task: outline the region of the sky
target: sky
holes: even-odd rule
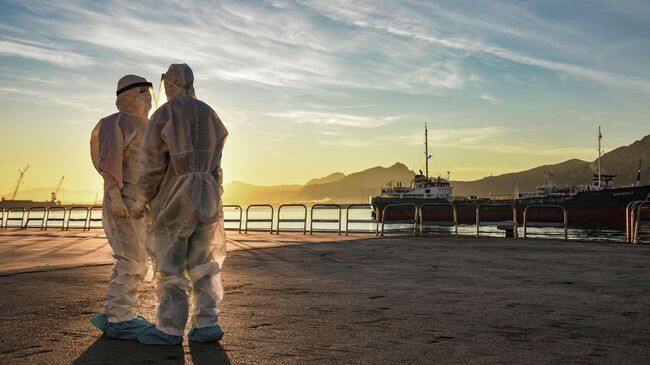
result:
[[[224,153],[223,168],[226,181],[242,181],[256,185],[297,184],[338,171],[345,173],[401,162],[416,170],[424,165],[424,122],[428,123],[432,175],[451,173],[452,180],[469,180],[577,158],[590,161],[597,157],[597,127],[603,127],[605,152],[650,134],[650,2],[629,0],[573,1],[338,1],[100,1],[0,1],[0,195],[12,190],[21,169],[30,164],[22,189],[53,187],[65,175],[65,189],[101,189],[102,180],[93,168],[89,153],[89,135],[98,120],[115,112],[115,83],[124,74],[138,74],[153,82],[157,91],[160,76],[171,63],[188,63],[194,70],[196,95],[217,111],[230,133]]]

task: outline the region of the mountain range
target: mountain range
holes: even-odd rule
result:
[[[261,203],[279,204],[289,202],[328,202],[349,203],[368,202],[370,197],[379,193],[381,188],[391,181],[395,183],[409,184],[415,173],[405,165],[399,162],[387,167],[375,167],[347,175],[338,171],[322,178],[313,179],[304,185],[258,186],[235,182],[225,185],[224,201],[242,204]],[[487,177],[472,181],[451,181],[454,196],[485,195],[504,195],[513,194],[516,190],[520,192],[533,191],[551,175],[555,184],[559,186],[574,186],[590,184],[593,176],[597,171],[597,161],[583,161],[576,158],[555,164],[545,165],[522,171]],[[628,146],[620,147],[604,154],[601,159],[602,173],[616,175],[615,185],[630,185],[636,182],[639,160],[645,161],[641,174],[641,184],[650,184],[650,134]]]
[[[305,203],[320,202],[355,203],[367,203],[370,197],[379,193],[381,188],[390,182],[408,185],[415,174],[405,165],[399,162],[387,167],[375,167],[347,175],[340,172],[335,172],[324,177],[312,179],[304,185],[287,185],[259,186],[237,181],[224,184],[224,203],[245,205],[262,203],[277,204],[301,202]],[[454,196],[483,195],[504,195],[535,190],[537,186],[542,185],[549,174],[552,174],[554,183],[559,186],[573,186],[590,184],[592,177],[597,171],[597,161],[585,161],[577,159],[572,159],[559,163],[540,166],[528,170],[487,177],[472,181],[451,181]],[[630,185],[635,183],[640,159],[644,162],[641,172],[641,184],[650,184],[650,134],[627,146],[617,148],[603,155],[601,161],[603,173],[617,175],[614,185]],[[69,203],[93,202],[97,194],[95,190],[62,190],[59,195],[62,201]],[[50,188],[20,191],[18,199],[44,200],[50,197]]]

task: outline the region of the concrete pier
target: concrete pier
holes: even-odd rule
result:
[[[87,320],[102,309],[111,260],[110,250],[101,231],[46,232],[9,230],[0,233],[0,364],[410,364],[455,363],[481,364],[500,363],[650,363],[650,246],[607,243],[462,237],[355,236],[252,233],[248,235],[229,233],[229,254],[224,271],[225,294],[220,322],[226,333],[220,344],[197,344],[185,341],[182,347],[150,347],[127,341],[106,340]],[[142,284],[138,312],[153,320],[156,301],[150,281]]]

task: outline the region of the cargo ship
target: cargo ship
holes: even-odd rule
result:
[[[567,187],[556,187],[552,180],[552,172],[548,175],[546,181],[533,192],[517,193],[510,197],[497,198],[472,196],[468,197],[454,197],[449,178],[430,178],[429,173],[428,131],[425,124],[425,152],[426,170],[416,175],[409,186],[396,185],[390,184],[381,190],[380,195],[371,197],[370,202],[373,206],[373,216],[379,221],[383,220],[382,213],[385,207],[391,204],[413,204],[420,207],[425,204],[434,204],[439,206],[430,206],[422,210],[425,220],[434,221],[453,221],[453,211],[450,206],[455,207],[457,222],[461,224],[476,224],[476,209],[480,207],[481,221],[503,221],[513,219],[513,206],[516,210],[517,222],[521,225],[525,209],[530,206],[536,206],[528,211],[528,220],[537,222],[562,223],[564,216],[563,207],[566,211],[568,226],[578,228],[598,228],[625,229],[625,209],[629,202],[648,199],[650,192],[650,185],[640,185],[640,168],[637,177],[636,186],[614,187],[614,175],[602,174],[600,165],[601,153],[600,147],[602,136],[599,129],[598,142],[599,146],[598,169],[590,185]],[[387,212],[387,219],[404,220],[413,219],[415,213],[413,207],[392,207]]]

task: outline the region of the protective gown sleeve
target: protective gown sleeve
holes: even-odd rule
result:
[[[99,158],[98,169],[104,180],[104,190],[111,196],[116,196],[121,195],[121,190],[123,186],[123,171],[124,137],[119,125],[119,117],[113,120],[105,120],[100,127],[99,136]]]
[[[227,138],[228,132],[216,112],[212,111],[212,118],[217,120],[216,121],[219,128],[219,134],[222,139],[221,144],[222,152]],[[218,183],[220,195],[223,195],[223,171],[221,167],[222,156],[221,154],[218,161],[217,168],[212,173]]]
[[[158,189],[161,183],[166,171],[168,163],[168,148],[162,136],[162,129],[169,116],[168,110],[158,110],[151,118],[148,124],[142,143],[141,174],[138,180],[138,185],[143,199],[146,204],[158,193]]]

